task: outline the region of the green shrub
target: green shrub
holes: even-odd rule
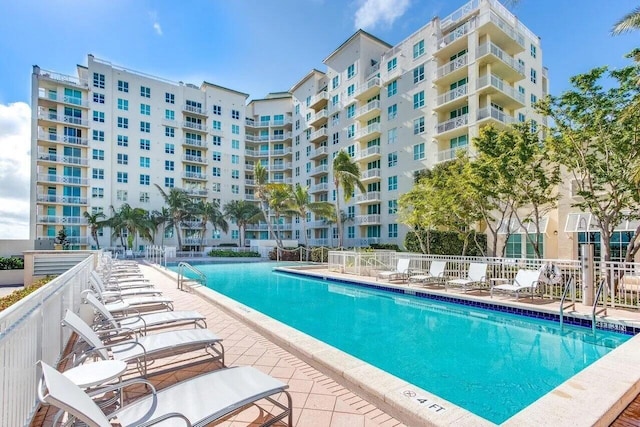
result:
[[[326,248],[312,248],[311,251],[310,257],[310,261],[320,263],[327,263],[328,261],[328,254],[329,250]]]
[[[0,257],[0,270],[7,270],[24,269],[24,259],[17,257]]]
[[[300,261],[300,253],[301,251],[296,248],[283,248],[280,255],[280,261]],[[268,256],[270,260],[277,260],[277,248],[273,248],[269,253]]]
[[[238,247],[238,244],[236,243],[221,243],[217,246],[222,247]]]
[[[372,244],[371,243],[370,248],[376,250],[386,250],[401,251],[401,250],[397,244],[381,243],[378,244]]]
[[[432,230],[430,233],[430,254],[435,255],[462,255],[464,243],[457,232]],[[487,245],[487,235],[473,232],[469,239],[465,256],[482,256],[486,253]],[[415,232],[411,231],[406,235],[404,244],[407,250],[411,252],[421,253],[422,251]],[[423,238],[426,241],[427,232],[422,232]],[[482,249],[477,248],[476,240]]]
[[[4,310],[11,306],[51,281],[56,276],[45,276],[47,277],[38,280],[33,283],[30,287],[17,290],[8,295],[4,297],[0,298],[0,311]]]
[[[207,255],[210,257],[260,257],[260,254],[257,252],[250,252],[252,251],[244,252],[238,252],[231,250],[216,249],[209,251]]]

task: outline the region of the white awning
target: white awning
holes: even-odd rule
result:
[[[516,218],[511,218],[511,221],[505,221],[498,230],[498,234],[526,234],[524,233],[535,234],[536,232],[536,226],[535,222],[531,221],[526,221],[522,226]],[[541,234],[546,234],[547,227],[548,223],[548,218],[546,216],[540,219],[540,230]]]
[[[585,232],[597,232],[601,229],[598,227],[596,218],[590,213],[570,213],[567,217],[564,231],[568,233]],[[635,231],[640,223],[640,220],[636,219],[629,220],[624,220],[614,228],[614,231]]]

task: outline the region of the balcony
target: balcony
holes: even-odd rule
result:
[[[88,166],[88,157],[80,157],[64,155],[59,154],[55,153],[50,153],[43,150],[38,150],[38,162],[47,162],[67,164],[71,165]]]
[[[36,199],[37,197],[37,202],[44,203],[66,204],[70,204],[87,205],[87,198],[85,197],[67,196],[51,194],[42,193],[38,193]]]
[[[245,134],[245,140],[249,142],[259,143],[264,142],[268,142],[269,140],[269,134],[263,135]]]
[[[186,189],[185,191],[189,196],[206,197],[208,194],[208,190],[205,188],[189,188],[191,189]]]
[[[438,39],[437,44],[438,49],[434,54],[440,57],[450,57],[461,50],[467,47],[467,34],[471,32],[475,27],[475,20],[471,20],[456,28],[452,31]]]
[[[245,185],[250,186],[255,186],[256,184],[256,180],[252,179],[245,179]]]
[[[182,109],[184,113],[189,113],[202,116],[207,116],[207,112],[205,108],[195,106],[191,105],[183,105]]]
[[[87,79],[81,79],[77,77],[62,74],[55,72],[45,70],[41,70],[37,77],[40,79],[48,80],[68,86],[73,87],[88,88],[88,83]]]
[[[317,111],[318,111],[324,108],[327,104],[329,99],[329,95],[327,91],[323,91],[319,93],[318,93],[311,98],[310,101],[309,107]]]
[[[328,136],[327,128],[322,128],[310,134],[310,142],[315,143],[327,138]]]
[[[281,149],[276,149],[272,150],[269,152],[271,156],[285,156],[291,154],[292,150],[291,147],[285,147]]]
[[[459,80],[468,75],[467,67],[469,60],[469,54],[465,52],[465,54],[448,62],[445,64],[437,68],[434,83],[439,84],[446,85]]]
[[[245,163],[245,170],[248,171],[254,171],[255,169],[255,165],[251,164]]]
[[[247,117],[245,120],[245,125],[249,127],[257,128],[274,127],[286,127],[291,125],[292,121],[291,117],[287,117],[283,119],[271,120],[272,121],[266,120],[255,120],[257,119]]]
[[[493,11],[489,11],[479,16],[477,20],[478,30],[482,32],[490,35],[490,39],[496,42],[511,54],[516,54],[524,51],[525,45],[525,39],[523,34],[515,29],[513,26],[499,16]]]
[[[200,164],[206,164],[207,162],[206,158],[202,157],[203,156],[191,155],[184,155],[183,154],[182,159],[184,162],[188,162]]]
[[[285,163],[279,163],[273,164],[269,166],[268,170],[273,171],[278,171],[287,170],[292,168],[292,164],[291,162],[287,162]]]
[[[476,87],[480,94],[491,94],[491,101],[504,107],[510,109],[518,109],[525,106],[525,95],[517,91],[511,86],[497,76],[492,74],[493,75],[486,75],[478,79]]]
[[[270,179],[270,183],[285,184],[292,184],[293,182],[292,178],[288,177],[286,178],[274,178]]]
[[[373,118],[380,115],[380,100],[375,100],[370,102],[364,106],[358,109],[355,114],[355,119],[363,122]]]
[[[381,152],[380,146],[372,146],[365,149],[358,151],[354,157],[354,159],[358,161],[371,160],[375,158],[379,158],[380,156],[380,150]]]
[[[309,174],[311,176],[315,176],[319,175],[328,174],[329,170],[329,165],[324,164],[326,165],[322,165],[318,166],[310,171]]]
[[[87,108],[89,107],[89,103],[87,99],[77,97],[73,97],[64,95],[60,96],[55,92],[50,92],[45,95],[39,95],[39,99],[43,100],[48,101],[82,107]]]
[[[37,223],[52,224],[62,224],[85,225],[89,224],[87,218],[83,217],[75,216],[57,216],[41,215],[37,215]]]
[[[438,123],[436,127],[436,134],[439,136],[445,136],[449,135],[458,130],[467,127],[468,123],[468,114],[463,114],[463,115]]]
[[[329,239],[325,238],[314,238],[308,240],[310,246],[319,247],[328,247],[329,245]],[[313,228],[320,228],[318,227],[310,227]]]
[[[42,108],[38,108],[38,119],[51,122],[58,123],[74,125],[75,126],[88,127],[88,120],[78,117],[71,116],[59,114],[55,112],[51,112],[46,110]]]
[[[182,127],[186,129],[202,132],[206,132],[206,126],[200,123],[197,123],[189,121],[185,121],[182,123]]]
[[[373,180],[378,179],[381,177],[381,169],[379,168],[374,168],[362,172],[361,175],[361,180],[363,183],[366,182]]]
[[[380,91],[381,87],[381,80],[379,77],[375,77],[368,80],[363,84],[357,88],[354,94],[354,97],[359,100],[365,100],[369,99],[374,96]]]
[[[248,201],[252,201],[256,200],[256,198],[254,194],[245,194],[244,197],[244,199]]]
[[[381,127],[380,123],[373,123],[365,127],[360,129],[355,133],[354,138],[355,140],[372,139],[380,136],[381,132]]]
[[[327,109],[324,109],[317,112],[317,113],[312,116],[308,124],[316,128],[318,128],[326,123],[327,123],[329,114]]]
[[[467,18],[470,14],[475,12],[479,7],[479,0],[471,0],[453,12],[449,15],[441,19],[440,24],[441,28],[445,29],[454,25],[462,21]]]
[[[517,122],[515,118],[492,106],[481,108],[478,112],[478,121],[485,121],[490,122],[494,124],[501,125],[509,125]]]
[[[205,246],[209,245],[212,241],[213,239],[198,237],[188,236],[190,237],[184,237],[182,240],[183,245],[190,246],[201,246],[199,245]]]
[[[200,172],[183,172],[182,177],[185,179],[203,180],[207,180],[206,175]]]
[[[436,105],[434,108],[435,111],[445,108],[445,107],[450,110],[455,109],[459,107],[468,103],[467,95],[468,93],[468,84],[463,85],[458,87],[436,97]]]
[[[381,222],[381,216],[378,214],[371,214],[367,215],[356,215],[355,218],[355,223],[359,225],[365,225],[380,224]]]
[[[458,147],[439,151],[438,150],[436,163],[440,163],[452,160],[456,158],[458,152],[462,152],[469,153],[469,145],[466,145]]]
[[[39,182],[58,183],[70,185],[80,185],[84,186],[88,185],[88,180],[85,178],[69,176],[60,175],[52,174],[47,174],[37,173],[37,179]]]
[[[196,139],[186,138],[182,140],[182,144],[186,146],[196,147],[203,148],[207,148],[206,141],[205,141],[198,139]]]
[[[88,146],[88,139],[74,136],[61,135],[54,133],[50,133],[42,131],[38,131],[38,138],[39,140],[75,145]]]
[[[358,204],[369,203],[380,202],[381,198],[381,193],[377,191],[373,191],[375,192],[369,192],[362,194],[357,195],[355,198],[355,203]]]
[[[328,155],[328,147],[324,146],[323,146],[311,152],[309,158],[312,159],[316,159]]]
[[[477,60],[480,65],[491,63],[491,70],[504,79],[510,82],[515,82],[523,79],[525,72],[524,65],[520,63],[513,57],[501,49],[494,43],[486,43],[479,46],[477,52]]]
[[[194,229],[194,228],[197,229],[202,228],[202,221],[194,220],[190,220],[192,221],[185,221],[181,224],[183,228]]]
[[[273,141],[283,141],[292,139],[292,133],[290,132],[283,132],[285,133],[277,134],[272,134],[270,140]]]
[[[322,183],[311,186],[310,190],[310,194],[311,193],[327,192],[329,189],[329,184],[325,182],[326,183]]]

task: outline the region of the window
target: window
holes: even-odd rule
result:
[[[347,138],[353,138],[355,135],[355,124],[352,124],[348,126],[347,131]]]
[[[388,167],[393,167],[397,165],[398,158],[397,157],[397,152],[390,152],[392,153],[388,153]]]
[[[530,53],[533,58],[536,58],[537,54],[537,49],[535,45],[531,44],[530,47]]]
[[[331,105],[334,106],[338,105],[339,101],[339,94],[335,94],[337,95],[333,95],[331,101]]]
[[[147,98],[150,98],[151,90],[150,88],[145,86],[141,86],[140,89],[140,96]]]
[[[337,126],[339,123],[340,117],[340,113],[338,112],[331,116],[331,122],[332,126]]]
[[[99,103],[100,104],[104,104],[105,102],[105,98],[104,94],[100,94],[95,92],[93,94],[93,102]]]
[[[175,137],[175,128],[166,126],[165,129],[165,136],[168,137],[172,138]]]
[[[216,115],[220,115],[222,114],[222,110],[221,106],[217,105],[213,105],[212,110],[213,114]]]
[[[128,173],[126,172],[117,172],[117,182],[120,183],[128,183]]]
[[[397,190],[397,176],[392,176],[388,177],[388,190],[390,191]]]
[[[390,144],[394,144],[397,140],[397,128],[393,128],[388,130],[387,139],[388,137],[388,143]]]
[[[522,123],[526,121],[526,118],[525,114],[521,113],[518,113],[518,120],[521,124]]]
[[[339,75],[337,75],[332,78],[332,90],[338,88],[340,83]]]
[[[424,159],[425,155],[425,145],[424,143],[420,143],[413,146],[413,154],[414,160],[419,160]]]
[[[117,107],[119,110],[128,111],[129,107],[128,106],[128,100],[122,99],[123,98],[118,98],[117,101]]]
[[[213,192],[221,192],[221,184],[219,183],[214,183],[213,182],[212,187]]]
[[[119,153],[117,155],[117,163],[123,165],[127,165],[128,163],[128,156],[127,154]]]
[[[220,121],[213,120],[212,124],[212,128],[215,130],[221,130],[222,124]]]
[[[95,141],[97,141],[104,142],[105,138],[105,134],[104,131],[94,130],[92,132],[94,142]]]
[[[173,188],[175,184],[174,183],[174,178],[169,177],[165,177],[164,180],[164,186],[168,188]]]
[[[175,167],[174,161],[166,160],[165,161],[165,170],[169,171],[173,171]]]
[[[232,134],[240,135],[240,126],[235,124],[231,126],[232,128]]]
[[[296,166],[294,170],[295,171],[295,175],[296,177],[300,176],[300,167],[298,166]]]
[[[149,194],[148,192],[140,192],[139,201],[142,203],[149,203],[150,199]]]
[[[171,104],[175,104],[175,95],[167,92],[166,94],[165,92],[165,102]]]
[[[347,67],[347,79],[350,79],[355,76],[356,72],[355,64],[352,64]]]
[[[95,160],[104,160],[104,150],[94,149],[92,151],[92,159]]]
[[[413,121],[414,133],[415,134],[420,134],[424,132],[425,128],[424,117],[419,117]]]
[[[352,97],[354,95],[355,89],[355,84],[352,84],[348,86],[347,91],[347,95],[348,97]]]
[[[117,127],[121,128],[128,129],[128,118],[118,117],[117,118]]]
[[[231,172],[231,178],[234,179],[239,179],[239,170],[233,169]]]
[[[103,74],[93,72],[93,87],[103,89],[105,88],[105,75]]]
[[[150,175],[144,174],[140,174],[139,179],[140,186],[141,185],[150,185]]]
[[[240,112],[241,111],[232,109],[231,112],[232,119],[240,119]]]
[[[117,144],[118,146],[127,147],[128,145],[128,136],[118,135],[117,138]]]
[[[140,149],[149,151],[150,149],[150,140],[144,139],[140,139]]]
[[[239,194],[239,185],[235,184],[232,184],[231,186],[231,190],[232,194]]]
[[[175,152],[175,145],[170,143],[165,143],[165,153],[168,154],[174,154]]]
[[[139,164],[141,168],[150,168],[150,158],[141,156],[139,160]]]
[[[413,45],[413,58],[415,59],[423,55],[425,51],[425,45],[424,40],[420,40],[419,42]]]
[[[240,156],[236,155],[231,155],[232,164],[239,164]]]
[[[104,178],[104,169],[97,168],[93,168],[92,171],[92,178],[95,179],[103,180]]]
[[[353,118],[355,115],[356,109],[356,105],[354,104],[352,104],[347,107],[347,118]]]
[[[424,80],[425,76],[424,69],[424,65],[420,65],[413,70],[413,78],[414,84],[416,84]]]
[[[150,114],[150,110],[151,106],[147,104],[142,104],[144,103],[140,104],[140,114],[149,116]]]
[[[105,113],[103,112],[93,110],[93,121],[95,122],[104,123],[105,121]]]
[[[398,230],[397,223],[392,223],[394,224],[388,224],[388,237],[391,238],[397,238],[398,236]]]
[[[388,120],[392,120],[396,118],[397,116],[397,104],[393,104],[388,107]]]
[[[92,198],[103,198],[104,196],[104,188],[96,187],[92,187]]]
[[[390,72],[396,69],[397,67],[397,58],[393,58],[387,62],[387,72]]]
[[[298,130],[299,130],[300,126],[300,121],[298,118],[295,123],[295,129]]]
[[[219,136],[213,136],[212,139],[212,144],[215,146],[221,146],[221,137]]]
[[[140,124],[140,131],[146,133],[150,133],[150,123],[145,121],[141,121]]]
[[[166,109],[165,112],[165,119],[170,120],[175,120],[175,112],[174,110]]]
[[[519,86],[518,89],[519,94],[524,95],[525,95],[525,88],[523,86]]]
[[[235,139],[233,139],[232,142],[231,147],[232,145],[232,149],[239,149],[240,147],[240,141]]]
[[[332,136],[332,144],[334,144],[334,145],[339,143],[339,132],[334,132]]]
[[[537,121],[535,120],[531,120],[531,132],[536,133],[538,129],[537,126]]]
[[[117,90],[121,92],[128,93],[129,91],[129,83],[125,81],[119,80],[118,79],[117,86]]]
[[[397,81],[394,80],[394,81],[389,84],[387,88],[387,96],[390,97],[391,97],[397,93]]]
[[[391,214],[396,214],[397,212],[397,200],[389,200],[388,203],[388,213]]]
[[[215,151],[213,153],[213,161],[221,161],[221,152]]]
[[[220,177],[221,175],[221,169],[218,167],[214,167],[212,168],[213,176],[216,177]]]
[[[536,103],[537,101],[537,96],[535,94],[531,94],[530,96],[530,100],[532,105]]]
[[[421,91],[413,95],[413,108],[416,109],[423,107],[424,107],[424,91]]]
[[[530,81],[535,84],[536,82],[537,84],[537,73],[535,69],[531,68],[530,73]]]

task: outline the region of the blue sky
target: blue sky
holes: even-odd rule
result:
[[[29,163],[29,115],[31,66],[36,64],[46,69],[75,75],[75,64],[85,64],[88,53],[122,66],[172,80],[199,84],[204,80],[250,94],[250,98],[263,98],[268,92],[288,90],[312,68],[325,69],[321,61],[360,27],[394,45],[424,25],[434,16],[444,17],[462,5],[463,1],[447,0],[183,0],[179,1],[125,0],[103,1],[71,0],[0,0],[0,58],[0,211],[0,238],[27,238]],[[609,32],[613,23],[639,5],[637,0],[522,0],[510,9],[524,24],[541,37],[544,64],[549,68],[551,94],[558,94],[569,88],[568,77],[602,65],[620,67],[630,63],[623,55],[640,45],[640,31],[612,38]]]

